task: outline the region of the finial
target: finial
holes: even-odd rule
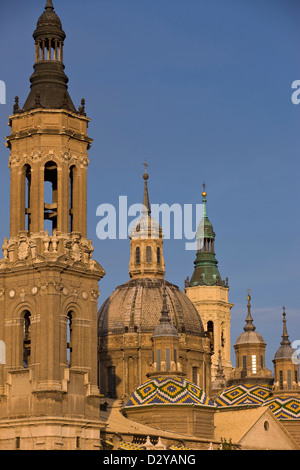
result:
[[[255,331],[256,327],[253,324],[253,319],[251,315],[251,306],[250,302],[251,298],[250,293],[250,289],[248,289],[247,292],[248,292],[247,299],[248,302],[247,305],[248,312],[246,320],[246,324],[244,328],[244,331]]]
[[[53,12],[54,8],[53,5],[52,0],[47,0],[46,7],[45,5],[45,10],[52,10]]]
[[[85,109],[85,99],[82,99],[81,101],[81,105],[78,109],[79,116],[80,115],[86,116]]]
[[[13,112],[14,114],[18,113],[20,109],[19,106],[19,98],[17,95],[15,98],[15,103],[13,108]]]
[[[281,344],[290,344],[288,332],[287,333],[286,316],[285,307],[281,307],[283,308],[283,314],[282,312],[283,318],[283,331]]]
[[[145,182],[144,187],[143,207],[142,213],[150,215],[151,213],[149,198],[148,190],[147,181],[149,178],[149,176],[147,172],[147,169],[149,166],[146,159],[144,164],[145,168],[145,173],[143,174],[144,182]]]
[[[202,186],[203,186],[202,198],[203,206],[204,204],[203,211],[203,218],[207,219],[206,200],[207,202],[206,198],[207,194],[206,190],[206,186],[205,181]]]
[[[147,169],[149,166],[146,159],[145,158],[145,163],[143,164],[145,168],[145,172],[143,176],[144,179],[147,180],[148,180],[149,176],[147,172]]]

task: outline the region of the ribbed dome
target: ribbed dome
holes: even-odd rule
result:
[[[159,323],[161,315],[163,303],[164,285],[166,286],[166,300],[170,318],[179,333],[185,332],[186,333],[200,336],[204,336],[204,330],[202,322],[198,313],[193,304],[184,293],[180,291],[178,287],[162,279],[150,278],[135,278],[116,288],[100,309],[98,314],[99,322],[99,336],[104,336],[108,334],[119,334],[125,331],[135,331],[152,333]]]
[[[235,343],[235,345],[240,344],[254,344],[261,343],[265,344],[263,337],[257,332],[255,331],[247,331],[240,334]]]

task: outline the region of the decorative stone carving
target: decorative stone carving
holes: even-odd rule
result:
[[[65,286],[62,291],[63,295],[68,296],[69,292],[69,291]]]
[[[18,165],[20,161],[20,157],[18,156],[11,155],[9,159],[9,165],[8,165],[10,169],[14,166]]]
[[[31,240],[30,242],[31,254],[33,261],[36,257],[37,249],[37,242],[35,240]]]
[[[2,248],[4,259],[8,259],[8,247],[9,245],[7,237],[5,237],[4,242]]]
[[[18,259],[20,260],[24,260],[28,258],[30,251],[30,247],[27,239],[22,238],[20,241],[18,247]]]
[[[44,247],[44,252],[47,253],[49,252],[50,240],[51,240],[49,235],[49,231],[47,229],[45,232],[45,235],[43,239]]]
[[[71,258],[75,261],[80,261],[81,259],[81,249],[79,243],[80,242],[73,242],[70,253]]]
[[[38,292],[38,287],[34,286],[31,290],[31,294],[35,296]]]
[[[85,290],[84,292],[83,290],[82,295],[83,300],[87,300],[88,298],[88,294]]]
[[[12,299],[15,297],[16,293],[17,292],[13,289],[12,288],[9,292],[9,298]]]
[[[54,252],[56,253],[57,251],[59,241],[59,237],[58,239],[57,235],[55,230],[51,239],[53,251]]]

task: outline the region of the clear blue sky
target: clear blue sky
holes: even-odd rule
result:
[[[71,96],[77,108],[83,96],[86,100],[86,111],[91,120],[89,135],[95,140],[90,152],[88,203],[88,232],[95,245],[94,256],[108,273],[100,284],[100,305],[116,286],[128,280],[129,240],[98,240],[96,236],[96,207],[104,202],[117,205],[119,195],[127,195],[129,204],[142,202],[143,184],[142,175],[144,158],[149,161],[149,189],[151,203],[201,204],[202,181],[206,180],[208,196],[208,214],[216,233],[216,253],[222,278],[229,277],[231,302],[236,305],[232,310],[232,345],[245,325],[247,288],[251,289],[254,323],[267,343],[266,355],[268,368],[273,369],[272,360],[281,340],[282,328],[282,305],[286,306],[290,340],[300,339],[299,271],[300,210],[299,203],[299,135],[300,107],[291,103],[292,81],[300,79],[299,49],[300,45],[300,3],[296,0],[124,0],[53,0],[55,10],[61,18],[66,35],[64,58]],[[0,132],[2,143],[8,134],[7,117],[12,111],[15,96],[19,94],[21,106],[29,93],[29,81],[34,60],[33,30],[47,0],[2,0],[0,16],[0,79],[7,83],[7,105],[0,105]],[[167,279],[183,289],[185,277],[192,276],[195,253],[185,250],[185,240],[167,240],[164,246]],[[0,151],[0,181],[1,215],[0,240],[9,235],[9,151],[1,144]]]

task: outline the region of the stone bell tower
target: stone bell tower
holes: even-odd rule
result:
[[[99,417],[100,397],[97,381],[97,301],[99,294],[98,283],[105,273],[101,266],[92,259],[93,245],[87,238],[87,183],[88,151],[93,141],[87,135],[88,122],[83,101],[77,111],[69,95],[63,61],[64,32],[51,0],[47,0],[45,10],[39,19],[33,35],[35,42],[35,61],[30,93],[22,109],[17,98],[9,123],[11,132],[6,145],[10,151],[9,163],[11,183],[10,236],[3,244],[3,258],[0,262],[0,340],[5,346],[5,363],[0,365],[0,449],[99,449],[102,424]]]

